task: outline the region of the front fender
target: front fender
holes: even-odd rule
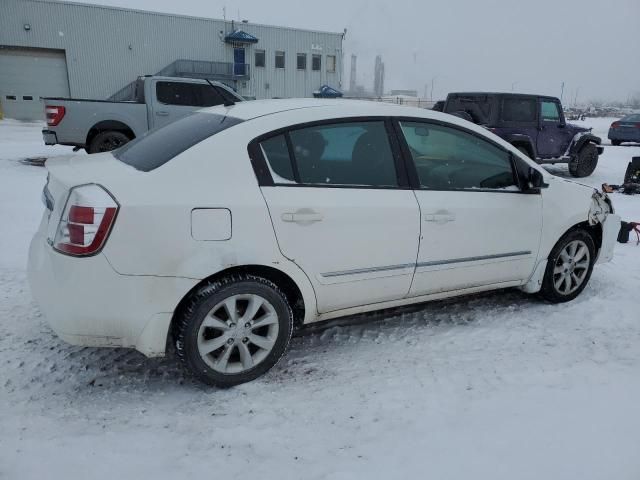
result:
[[[580,132],[574,136],[569,146],[568,150],[569,156],[578,153],[583,146],[587,143],[592,143],[598,146],[598,154],[601,154],[603,150],[602,147],[599,147],[601,144],[601,139],[589,132]]]

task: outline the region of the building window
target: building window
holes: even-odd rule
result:
[[[255,67],[265,67],[265,51],[263,50],[256,50],[255,53]]]
[[[304,53],[298,53],[297,56],[297,69],[300,70],[306,70],[307,66],[307,55]]]
[[[275,68],[280,68],[284,69],[285,67],[285,52],[283,51],[276,51],[275,54]]]
[[[255,63],[256,67],[264,67],[265,59],[264,50],[256,50],[256,59]]]
[[[315,55],[312,55],[312,70],[315,71],[320,71],[321,69],[321,55],[317,54],[313,54]]]
[[[334,55],[327,55],[326,60],[326,62],[327,72],[334,73],[336,70],[336,56]]]

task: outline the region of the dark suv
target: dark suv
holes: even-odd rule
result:
[[[591,133],[589,129],[566,123],[559,99],[545,96],[505,93],[490,93],[474,92],[472,93],[452,93],[448,95],[443,111],[463,118],[483,126],[513,145],[526,155],[540,163],[568,163],[571,175],[578,177],[588,177],[596,168],[599,156],[602,152],[601,139]]]

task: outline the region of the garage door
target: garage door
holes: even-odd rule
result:
[[[1,107],[5,118],[12,118],[22,120],[40,120],[44,119],[43,107],[39,97],[69,96],[69,88],[66,61],[64,51],[57,50],[8,48],[0,46],[0,97]]]

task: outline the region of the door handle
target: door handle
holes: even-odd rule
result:
[[[432,222],[440,224],[444,224],[450,222],[455,221],[456,217],[454,214],[448,213],[436,213],[432,214],[424,214],[424,220],[428,222]]]
[[[157,111],[156,114],[158,116],[169,116],[169,112],[165,111]]]
[[[282,221],[290,223],[297,223],[303,225],[307,225],[318,222],[322,221],[325,217],[321,214],[309,209],[301,209],[294,212],[284,212],[281,216]]]

